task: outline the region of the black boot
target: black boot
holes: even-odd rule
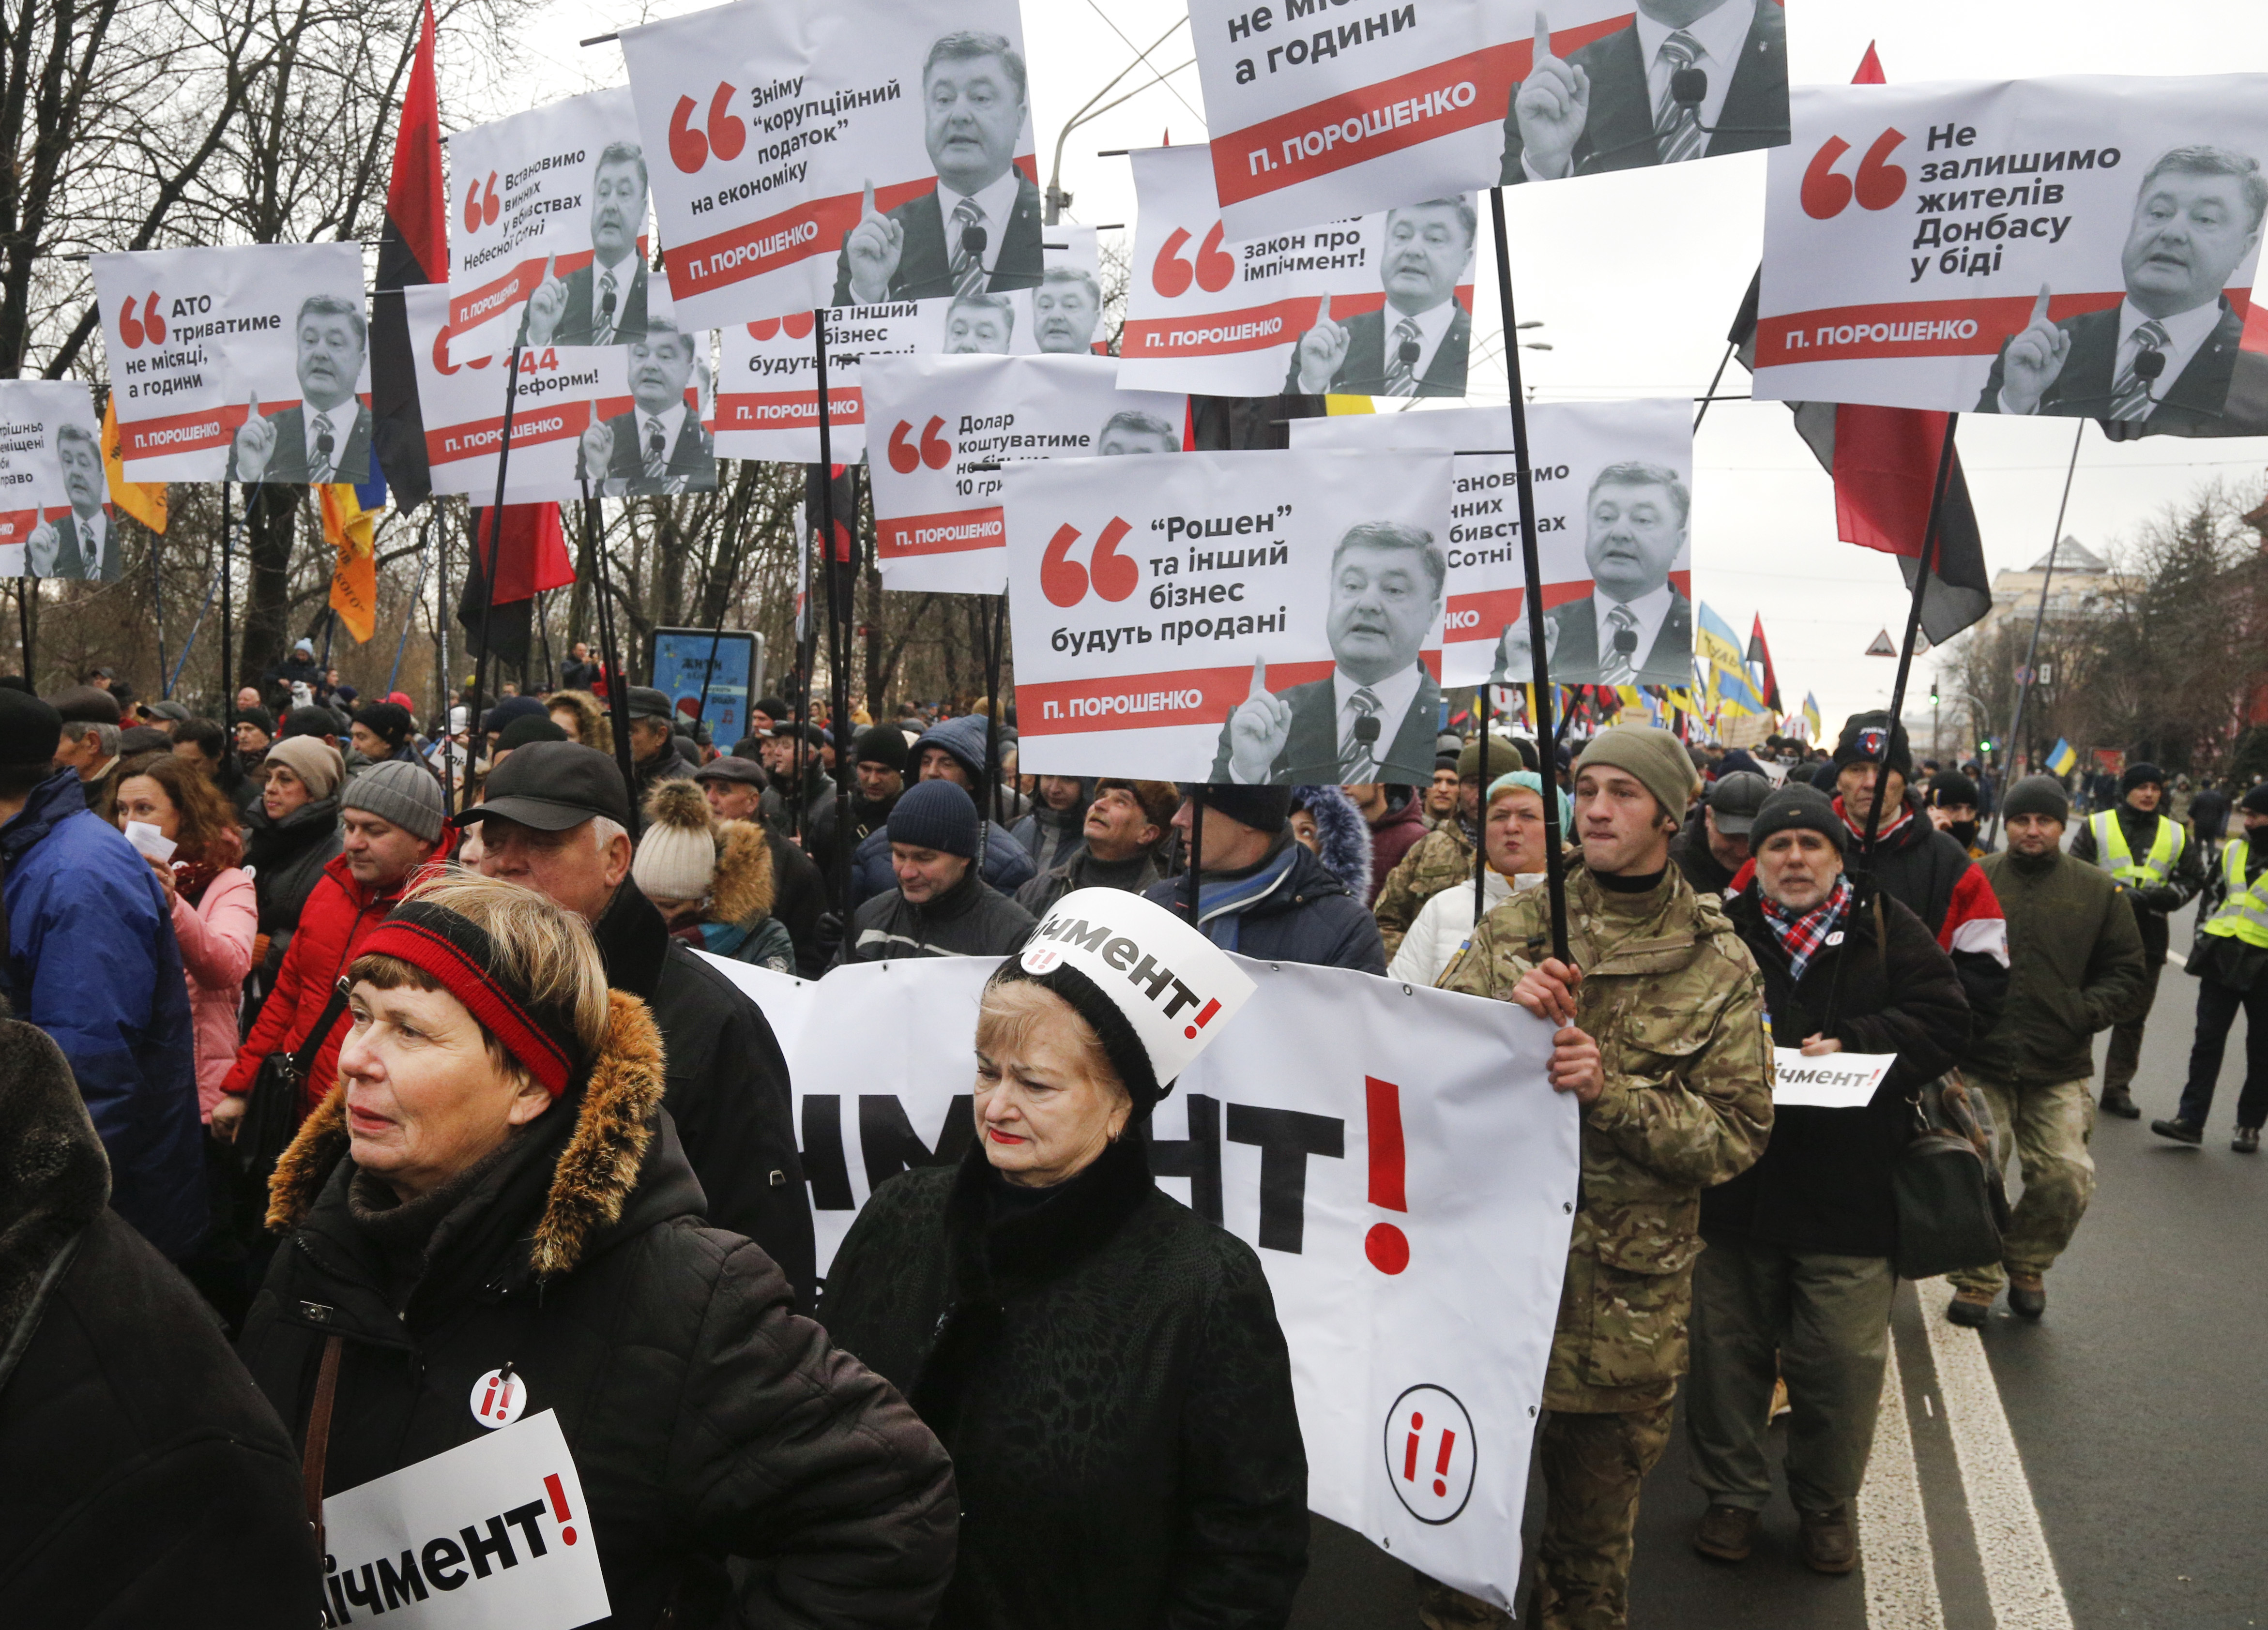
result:
[[[2101,1098],[2101,1107],[2105,1112],[2129,1120],[2139,1119],[2141,1112],[2133,1100],[2127,1085],[2106,1086]]]
[[[2154,1134],[2183,1144],[2194,1147],[2202,1144],[2202,1127],[2177,1119],[2169,1120],[2153,1120],[2149,1127]]]

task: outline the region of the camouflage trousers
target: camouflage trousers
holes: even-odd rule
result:
[[[1634,1552],[1634,1531],[1642,1482],[1666,1451],[1675,1406],[1666,1404],[1646,1410],[1603,1413],[1550,1413],[1539,1434],[1536,1451],[1545,1486],[1545,1516],[1534,1557],[1533,1622],[1543,1630],[1624,1630],[1628,1619],[1628,1581]],[[1501,1611],[1420,1575],[1418,1618],[1425,1630],[1504,1630],[1514,1621]]]
[[[2024,1188],[2003,1240],[2003,1262],[2008,1271],[2032,1275],[2045,1274],[2068,1245],[2087,1209],[2095,1185],[2095,1168],[2088,1146],[2095,1119],[2095,1105],[2088,1077],[2050,1083],[2020,1085],[1973,1070],[1963,1071],[1969,1084],[1984,1093],[1995,1123],[1995,1160],[2005,1172],[2013,1149],[2020,1164]],[[2002,1267],[1994,1266],[1948,1274],[1956,1289],[1997,1291],[2004,1278]]]

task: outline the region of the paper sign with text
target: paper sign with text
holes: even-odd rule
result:
[[[833,305],[878,305],[947,295],[974,284],[996,292],[1037,285],[1042,268],[1042,230],[1020,12],[1014,0],[972,0],[946,21],[918,0],[742,0],[622,32],[620,38],[652,173],[656,218],[684,321],[715,327]]]
[[[1161,1190],[1252,1245],[1265,1273],[1290,1355],[1313,1510],[1359,1531],[1404,1563],[1506,1606],[1520,1573],[1520,1530],[1535,1419],[1557,1315],[1577,1186],[1579,1117],[1573,1100],[1548,1088],[1549,1028],[1514,1005],[1406,986],[1346,970],[1233,959],[1256,987],[1241,1014],[1182,1075],[1153,1114],[1151,1164]],[[990,958],[903,960],[839,968],[815,984],[710,958],[761,1006],[790,1063],[822,1274],[865,1199],[904,1167],[956,1164],[972,1145],[973,1030]],[[834,1090],[841,1036],[855,1032],[872,1039],[855,1092]],[[901,1020],[877,1030],[875,1011]]]
[[[1798,1048],[1775,1047],[1774,1104],[1780,1106],[1811,1106],[1837,1109],[1866,1107],[1896,1060],[1896,1054],[1862,1054],[1845,1052],[1808,1057]]]
[[[1167,146],[1130,155],[1138,204],[1127,321],[1121,343],[1120,380],[1130,386],[1253,396],[1290,392],[1400,396],[1461,396],[1465,393],[1471,340],[1473,251],[1478,222],[1471,193],[1247,241],[1226,239],[1206,149]]]
[[[91,258],[127,479],[139,481],[368,481],[372,436],[362,246],[350,243],[263,245],[96,254]]]
[[[1440,709],[1438,679],[1452,461],[1447,452],[1259,452],[1187,453],[1166,460],[1076,459],[1007,466],[1002,473],[1022,766],[1027,773],[1289,784],[1374,781],[1420,784],[1430,779]]]
[[[1756,397],[2026,415],[2043,414],[2134,421],[2154,430],[2213,423],[2222,414],[2238,361],[2257,270],[2268,154],[2268,75],[2188,78],[2067,77],[2007,82],[1803,87],[1793,95],[1794,143],[1771,155],[1754,383]]]
[[[405,1630],[571,1630],[607,1616],[610,1610],[597,1541],[575,1465],[555,1412],[548,1409],[324,1501],[326,1622],[342,1626],[381,1614]]]
[[[1691,659],[1690,494],[1692,467],[1690,406],[1680,399],[1538,405],[1528,408],[1543,594],[1554,679],[1570,685],[1602,684],[1600,663],[1599,620],[1624,601],[1661,615],[1634,627],[1634,684],[1684,684]],[[1291,444],[1299,450],[1431,449],[1455,452],[1454,499],[1447,540],[1447,589],[1440,677],[1445,685],[1478,684],[1506,666],[1513,684],[1530,679],[1516,472],[1506,409],[1470,408],[1292,420]]]
[[[115,581],[122,569],[122,551],[112,517],[90,389],[83,381],[18,379],[0,381],[0,576]]]
[[[869,450],[875,514],[877,562],[887,589],[998,594],[1005,585],[1007,569],[1005,527],[998,501],[1003,471],[989,467],[1023,460],[1179,452],[1188,407],[1185,396],[1117,389],[1116,362],[1087,354],[1049,356],[918,356],[877,358],[864,371],[874,441]]]

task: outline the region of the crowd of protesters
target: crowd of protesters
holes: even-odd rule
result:
[[[1885,715],[1855,716],[1828,747],[1695,748],[1657,729],[1616,726],[1548,753],[1513,735],[1443,734],[1430,785],[1211,786],[1018,773],[1012,709],[814,719],[763,695],[731,743],[666,694],[579,666],[548,694],[469,697],[423,722],[404,694],[365,702],[303,642],[215,718],[135,700],[107,670],[46,697],[0,679],[0,852],[5,912],[0,1127],[18,1155],[0,1162],[0,1451],[70,1523],[11,1526],[0,1572],[79,1606],[200,1591],[240,1624],[301,1623],[319,1586],[305,1478],[333,1494],[464,1443],[463,1390],[505,1349],[555,1397],[584,1474],[616,1619],[921,1625],[1283,1623],[1306,1566],[1305,1468],[1283,1339],[1252,1252],[1157,1193],[1141,1124],[1171,1083],[1101,985],[1017,958],[1036,923],[1073,894],[1218,952],[1355,971],[1519,1004],[1554,1026],[1550,1082],[1583,1105],[1582,1186],[1537,1445],[1545,1502],[1530,1601],[1544,1626],[1623,1625],[1638,1498],[1683,1395],[1705,1555],[1742,1562],[1773,1493],[1765,1425],[1787,1411],[1786,1483],[1812,1568],[1848,1573],[1863,1554],[1855,1514],[1881,1389],[1902,1237],[1894,1175],[1925,1094],[1954,1083],[1991,1184],[2021,1168],[1997,1258],[1955,1271],[1948,1318],[1986,1329],[1998,1300],[2032,1320],[2092,1196],[2094,1114],[2124,1114],[2177,912],[2198,899],[2197,1036],[2187,1088],[2159,1135],[2198,1145],[2234,1021],[2249,1023],[2234,1148],[2253,1153],[2268,1112],[2268,789],[2198,794],[2177,819],[2163,771],[2135,762],[2091,817],[2047,775],[1998,789],[1978,767],[1921,763]],[[909,1174],[877,1192],[821,1285],[787,1064],[762,1011],[718,962],[814,979],[853,964],[942,956],[1000,958],[975,1024],[976,1138],[959,1166]],[[1864,1109],[1773,1106],[1774,1052],[1896,1055]],[[182,1504],[179,1545],[116,1541],[105,1502]],[[1503,1625],[1501,1611],[1421,1577],[1424,1624]],[[1565,879],[1571,962],[1545,954],[1554,865]]]

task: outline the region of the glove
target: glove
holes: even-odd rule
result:
[[[836,913],[829,911],[822,914],[814,927],[814,940],[822,961],[831,963],[838,953],[843,939],[844,925],[842,918]]]
[[[2161,914],[2169,914],[2179,909],[2183,903],[2181,891],[2170,885],[2159,885],[2138,890],[2139,897],[2144,905]]]

